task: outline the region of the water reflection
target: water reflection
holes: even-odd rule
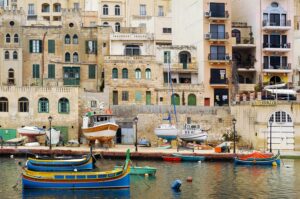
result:
[[[52,190],[30,189],[24,189],[22,193],[23,199],[54,199],[70,199],[68,198],[77,199],[81,199],[102,198],[112,198],[125,199],[129,199],[130,197],[130,189],[109,189],[101,190],[97,189],[85,190]]]

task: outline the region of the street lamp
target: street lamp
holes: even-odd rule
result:
[[[271,120],[269,121],[270,127],[270,153],[272,153],[272,125],[273,121]]]
[[[51,127],[51,123],[53,118],[51,117],[53,116],[49,116],[48,118],[50,126],[50,136],[49,141],[50,139],[49,143],[50,143],[49,147],[50,151],[52,149],[51,140],[52,136],[51,135],[51,130],[52,132]]]
[[[137,144],[137,126],[138,118],[136,115],[136,118],[135,116],[133,120],[135,124],[135,151],[137,152],[138,151]]]
[[[236,119],[234,118],[232,119],[233,127],[234,133],[233,131],[234,137],[234,151],[233,151],[235,155],[236,153],[236,129],[235,131]]]

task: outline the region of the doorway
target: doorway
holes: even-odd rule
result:
[[[118,91],[113,91],[113,105],[118,105]]]

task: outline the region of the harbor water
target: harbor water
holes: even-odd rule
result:
[[[73,198],[77,199],[100,198],[119,198],[150,199],[185,198],[189,199],[200,198],[299,198],[300,190],[300,160],[284,159],[280,167],[244,166],[234,166],[233,162],[209,162],[185,163],[168,163],[161,161],[132,161],[139,166],[152,166],[158,169],[155,177],[147,176],[131,176],[131,188],[120,190],[26,190],[22,191],[18,166],[18,162],[26,160],[24,159],[4,158],[0,158],[1,163],[0,182],[0,199],[30,198],[53,199],[57,198],[62,199]],[[106,159],[97,161],[97,166],[104,170],[112,168],[117,164],[121,164],[122,160],[110,160]],[[175,179],[180,179],[182,183],[179,193],[171,190],[171,184]],[[187,182],[188,176],[192,177],[192,182]]]

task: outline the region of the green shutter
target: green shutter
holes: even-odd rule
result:
[[[29,50],[31,54],[33,51],[33,40],[29,40]]]
[[[140,91],[136,91],[135,95],[135,99],[137,102],[142,100],[142,92]]]
[[[88,41],[85,41],[86,53],[87,54],[89,54],[88,43]]]
[[[38,112],[41,113],[41,100],[39,100],[38,105]]]
[[[95,79],[96,75],[96,66],[94,65],[89,65],[89,79]]]
[[[32,75],[33,73],[33,78],[40,78],[39,64],[33,64],[33,70]]]
[[[55,53],[55,40],[48,40],[48,53]]]
[[[43,48],[42,44],[43,46],[42,40],[38,40],[39,42],[39,51],[37,52],[41,53]]]
[[[93,44],[94,44],[95,54],[97,54],[97,41],[94,41]]]
[[[49,64],[48,67],[48,78],[54,79],[55,77],[55,65],[53,64]]]

